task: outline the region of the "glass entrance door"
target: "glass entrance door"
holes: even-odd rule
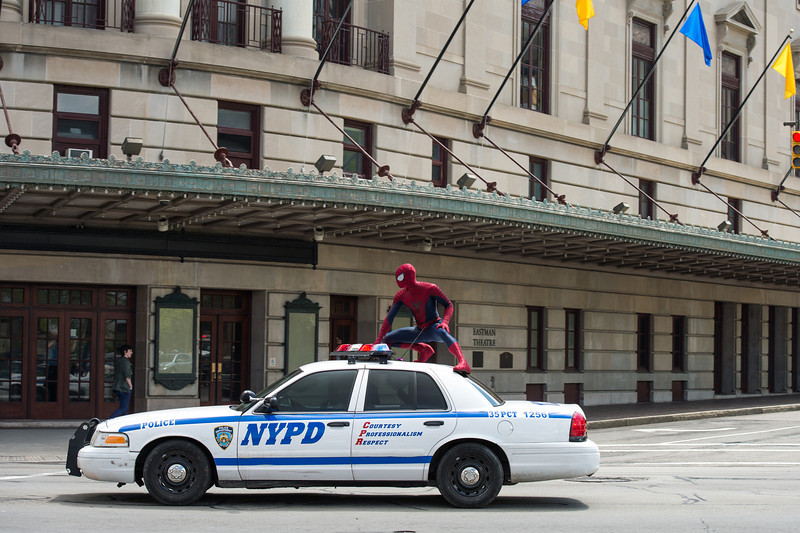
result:
[[[14,285],[0,283],[0,418],[73,419],[105,418],[118,406],[112,395],[113,371],[118,347],[124,344],[133,344],[133,289],[125,287],[60,286]]]
[[[202,291],[201,296],[199,380],[200,405],[212,405],[238,403],[241,392],[249,386],[249,294],[216,291]]]

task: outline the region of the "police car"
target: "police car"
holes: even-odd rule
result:
[[[245,390],[239,405],[187,408],[140,413],[102,421],[94,420],[81,424],[70,441],[66,467],[70,474],[102,481],[143,484],[154,499],[164,504],[185,505],[199,500],[211,486],[254,488],[316,486],[437,486],[443,497],[455,507],[483,507],[494,500],[504,484],[578,477],[593,474],[599,467],[599,448],[587,438],[585,415],[579,406],[525,401],[505,401],[468,374],[456,373],[449,366],[393,360],[386,345],[351,345],[334,352],[338,359],[304,365],[257,394]]]

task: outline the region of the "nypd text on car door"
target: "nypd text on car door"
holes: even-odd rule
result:
[[[353,429],[354,405],[353,391],[358,377],[358,369],[349,369],[324,372],[309,373],[276,393],[277,409],[272,411],[266,403],[240,422],[238,447],[239,470],[243,480],[333,480],[352,481],[350,446]]]

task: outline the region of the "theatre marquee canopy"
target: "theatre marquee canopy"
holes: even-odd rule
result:
[[[34,156],[0,154],[0,248],[155,255],[178,258],[203,257],[316,264],[316,248],[319,242],[399,249],[429,250],[437,254],[539,263],[580,264],[617,270],[651,271],[667,275],[730,279],[761,285],[800,286],[800,248],[799,244],[661,221],[644,220],[634,216],[472,190],[433,187],[427,184],[323,175],[238,169],[145,162]]]

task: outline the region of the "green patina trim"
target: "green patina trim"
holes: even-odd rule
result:
[[[723,233],[713,229],[655,221],[588,208],[569,206],[448,187],[438,188],[415,182],[403,183],[340,177],[336,175],[296,174],[291,171],[280,172],[222,168],[219,163],[214,167],[160,163],[117,161],[112,156],[108,160],[63,158],[58,156],[33,156],[26,152],[21,155],[0,154],[0,185],[20,186],[113,189],[119,191],[156,191],[182,194],[247,197],[254,201],[260,199],[315,202],[341,204],[355,207],[386,208],[438,213],[442,216],[471,217],[504,222],[508,225],[562,233],[572,233],[628,242],[644,243],[668,249],[684,249],[777,263],[800,264],[800,246],[796,243],[768,240],[761,237]]]

